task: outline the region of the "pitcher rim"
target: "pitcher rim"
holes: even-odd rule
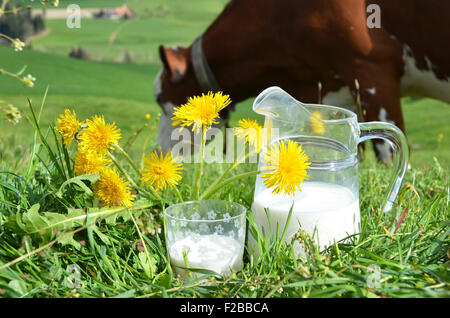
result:
[[[295,99],[295,98],[281,88],[277,86],[271,86],[262,91],[255,99],[253,103],[253,111],[261,115],[266,116],[263,111],[256,111],[255,106],[256,103],[260,103],[261,101],[260,99],[264,100],[269,92],[274,91],[281,91],[286,94],[291,98],[307,108],[310,107],[319,107],[323,108],[334,109],[343,112],[346,116],[345,118],[337,119],[322,119],[315,116],[310,112],[310,116],[312,116],[319,120],[329,123],[338,123],[342,122],[345,123],[354,120],[358,121],[356,113],[346,108],[336,106],[317,103],[304,103]],[[289,122],[294,122],[294,120],[289,120],[283,119],[278,116],[274,118],[280,121]],[[268,114],[273,113],[269,111],[266,111]]]
[[[222,222],[226,220],[233,220],[237,218],[240,218],[247,213],[247,208],[243,205],[239,203],[232,201],[223,200],[209,199],[205,199],[203,200],[193,200],[176,203],[169,206],[165,209],[163,213],[166,217],[180,221],[191,222]],[[201,204],[201,202],[208,203],[206,202],[223,203],[228,203],[232,205],[239,210],[239,214],[232,216],[229,218],[222,218],[211,220],[200,219],[196,220],[190,219],[184,219],[180,217],[170,214],[171,210],[177,207],[195,204]],[[169,214],[168,212],[167,212],[169,209]]]

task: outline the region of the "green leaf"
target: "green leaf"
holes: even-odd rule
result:
[[[21,296],[25,294],[27,290],[26,284],[22,281],[17,280],[13,280],[8,283],[8,285],[9,287],[20,295],[22,295]]]
[[[92,183],[96,181],[100,178],[100,174],[90,174],[88,175],[83,175],[75,177],[69,179],[64,182],[56,193],[56,194],[60,199],[62,196],[62,191],[67,185],[71,184],[75,184],[79,186],[87,195],[92,195],[92,190],[82,181],[89,181]]]
[[[23,231],[28,233],[38,231],[42,228],[48,226],[47,222],[39,215],[39,212],[40,204],[34,204],[27,212],[22,215],[22,218],[20,218],[20,213],[17,213],[15,218],[20,229],[24,230]]]
[[[171,284],[173,277],[168,273],[164,273],[166,274],[162,275],[158,281],[158,285],[167,289],[172,287],[172,284]]]
[[[110,298],[131,298],[135,296],[136,292],[136,290],[134,289],[130,289],[132,290],[129,290],[118,295],[117,295]]]
[[[150,261],[147,257],[147,255],[143,252],[139,252],[138,256],[140,264],[140,265],[144,271],[147,276],[150,277],[152,276],[152,268],[154,273],[155,270],[156,272],[156,266],[154,265],[155,261],[154,260]]]
[[[57,241],[63,245],[69,244],[78,249],[82,247],[77,241],[73,239],[73,235],[71,231],[77,228],[88,225],[91,230],[96,233],[103,243],[110,246],[112,238],[100,231],[95,223],[99,219],[104,218],[107,220],[115,215],[129,215],[129,213],[141,213],[142,208],[148,208],[154,204],[150,203],[134,207],[127,209],[123,207],[105,208],[92,208],[87,210],[87,212],[82,209],[68,209],[67,213],[47,212],[39,212],[40,204],[33,205],[26,213],[17,213],[9,217],[4,226],[15,231],[30,235],[35,239],[38,239],[43,242],[48,242],[56,237],[58,231],[61,232]]]

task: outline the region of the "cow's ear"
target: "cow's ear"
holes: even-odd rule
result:
[[[186,73],[187,67],[187,59],[184,53],[185,49],[181,48],[177,48],[171,49],[173,48],[165,49],[161,44],[159,47],[159,52],[160,58],[165,68],[168,73],[171,82],[176,83],[181,82],[184,77]]]

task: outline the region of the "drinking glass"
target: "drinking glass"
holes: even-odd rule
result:
[[[164,213],[165,219],[166,236],[171,264],[175,272],[184,277],[189,271],[194,272],[198,269],[211,271],[226,279],[234,271],[241,270],[245,240],[246,218],[246,208],[238,203],[219,200],[200,200],[175,204],[167,208]]]

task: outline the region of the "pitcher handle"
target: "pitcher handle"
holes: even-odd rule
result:
[[[390,182],[388,190],[388,194],[385,198],[382,205],[384,212],[390,211],[394,203],[400,189],[407,169],[409,153],[407,141],[405,136],[401,130],[396,126],[392,124],[384,122],[369,122],[365,123],[359,123],[360,133],[359,143],[371,139],[382,139],[388,142],[394,151],[393,161],[395,170]]]

